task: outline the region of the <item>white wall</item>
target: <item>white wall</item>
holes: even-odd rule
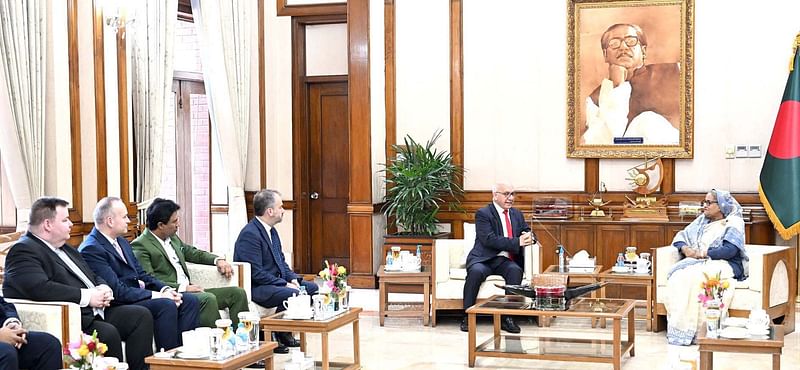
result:
[[[291,22],[290,17],[276,17],[276,6],[265,6],[265,39],[266,87],[266,145],[267,187],[278,190],[284,195],[285,200],[290,200],[292,196],[292,131],[291,64]]]
[[[443,129],[442,137],[437,143],[437,148],[449,149],[450,106],[449,19],[449,0],[428,0],[423,5],[415,1],[401,0],[396,2],[395,9],[396,19],[395,23],[396,35],[395,43],[396,51],[396,133],[397,143],[402,144],[405,136],[410,133],[417,142],[426,142],[436,130]],[[385,150],[380,145],[373,145],[373,150]],[[382,105],[377,108],[373,104],[372,109],[385,109]],[[377,22],[371,21],[371,27]]]

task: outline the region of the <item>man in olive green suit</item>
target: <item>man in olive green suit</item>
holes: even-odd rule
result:
[[[238,312],[248,311],[248,301],[246,293],[242,288],[234,287],[211,288],[207,289],[192,283],[185,262],[207,265],[216,265],[219,272],[229,279],[232,275],[231,265],[223,258],[183,243],[176,234],[179,226],[179,220],[177,212],[181,206],[168,199],[156,198],[146,210],[147,230],[130,244],[140,264],[145,271],[182,293],[185,292],[197,295],[201,305],[199,317],[200,326],[215,327],[215,320],[220,318],[219,309],[227,308],[234,326],[238,325]]]

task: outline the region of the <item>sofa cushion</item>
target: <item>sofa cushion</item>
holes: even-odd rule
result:
[[[463,299],[464,280],[457,280],[453,279],[443,283],[437,283],[436,288],[436,299]],[[495,286],[496,283],[502,283],[504,280],[487,279],[481,286],[479,290],[478,297],[480,299],[487,298],[493,295],[505,294],[503,290]]]

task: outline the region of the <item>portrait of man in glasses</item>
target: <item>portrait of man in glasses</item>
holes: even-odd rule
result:
[[[648,39],[641,27],[635,24],[617,23],[607,28],[600,38],[600,44],[604,60],[607,65],[607,72],[602,81],[585,99],[585,112],[586,120],[581,142],[586,145],[636,144],[653,145],[679,145],[680,134],[680,65],[676,63],[659,63],[647,64]]]

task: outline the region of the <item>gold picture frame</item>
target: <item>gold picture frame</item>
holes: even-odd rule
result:
[[[693,108],[694,0],[568,0],[568,39],[567,156],[575,158],[693,158]]]

